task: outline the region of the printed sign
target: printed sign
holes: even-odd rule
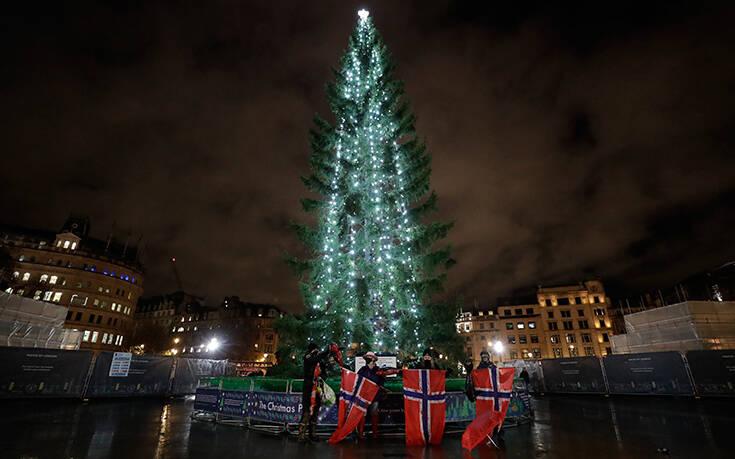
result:
[[[266,421],[279,422],[298,423],[300,418],[301,410],[301,394],[292,394],[272,392],[251,392],[247,402],[247,413],[251,418]]]
[[[194,403],[194,409],[209,412],[215,412],[219,411],[220,391],[218,388],[197,388]]]
[[[249,398],[249,393],[242,391],[237,391],[225,390],[221,392],[221,405],[220,412],[226,415],[241,417],[245,416],[245,410],[246,398]]]
[[[397,357],[394,355],[378,355],[377,366],[379,368],[397,368]],[[358,372],[365,364],[365,359],[358,355],[355,359],[355,372]],[[391,376],[395,377],[397,375],[391,375]]]
[[[109,377],[128,377],[131,362],[132,358],[132,354],[128,352],[114,352],[109,371]]]

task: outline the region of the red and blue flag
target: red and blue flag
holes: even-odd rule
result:
[[[441,443],[444,431],[446,411],[446,396],[445,387],[446,375],[444,370],[415,369],[415,370],[403,370],[403,384],[406,444],[411,446],[432,444],[436,445]]]
[[[467,428],[462,437],[462,446],[471,451],[488,436],[492,434],[493,430],[498,426],[502,426],[510,401],[513,385],[514,368],[498,368],[494,366],[486,369],[475,369],[472,373],[472,378],[476,399],[476,418]]]
[[[366,414],[368,407],[375,397],[379,389],[378,385],[363,376],[343,368],[342,373],[338,415],[338,427],[328,441],[331,445],[337,443],[352,433]]]

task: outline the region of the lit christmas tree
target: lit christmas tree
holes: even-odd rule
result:
[[[322,198],[302,200],[304,209],[317,215],[318,227],[297,226],[297,233],[310,250],[311,260],[290,260],[302,277],[301,288],[306,310],[301,327],[305,338],[322,343],[332,341],[355,344],[359,349],[414,354],[431,342],[431,330],[437,326],[454,328],[454,324],[421,324],[429,297],[441,289],[446,269],[453,263],[448,246],[433,250],[434,243],[446,236],[452,224],[422,224],[424,214],[435,209],[436,195],[429,190],[430,162],[423,143],[416,138],[413,115],[403,99],[403,84],[393,78],[393,67],[389,54],[367,12],[362,10],[333,82],[327,87],[328,98],[334,117],[334,125],[318,118],[311,134],[311,176],[302,179],[307,187]]]

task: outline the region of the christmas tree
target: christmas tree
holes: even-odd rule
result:
[[[454,323],[421,325],[431,296],[442,288],[446,269],[453,264],[448,246],[435,248],[437,242],[445,237],[452,225],[445,223],[424,223],[425,215],[436,208],[436,194],[429,189],[430,159],[415,132],[413,115],[403,97],[403,84],[394,78],[390,56],[367,11],[362,10],[333,82],[327,88],[328,101],[334,116],[333,124],[317,117],[311,136],[311,175],[302,179],[306,186],[321,198],[302,200],[303,210],[317,214],[317,226],[296,225],[297,233],[309,250],[310,260],[290,259],[300,276],[306,312],[299,327],[303,338],[321,343],[332,341],[350,344],[354,348],[411,355],[431,344],[431,330],[438,326],[454,330]]]

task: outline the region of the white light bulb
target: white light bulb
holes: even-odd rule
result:
[[[369,15],[369,11],[365,9],[362,9],[358,11],[358,16],[361,18],[359,19],[365,20]]]

